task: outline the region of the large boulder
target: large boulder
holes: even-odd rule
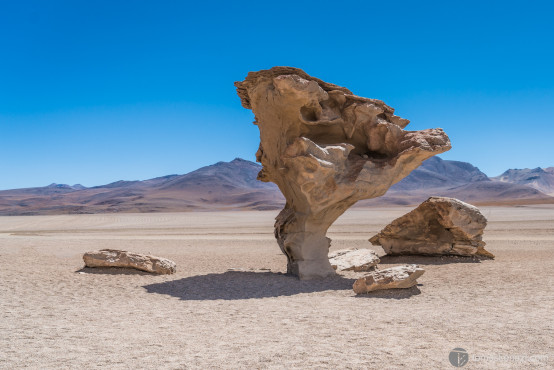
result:
[[[409,121],[395,115],[393,109],[381,101],[357,96],[347,89],[312,77],[300,69],[289,67],[275,67],[268,70],[248,73],[244,81],[235,83],[242,105],[255,113],[255,123],[260,131],[260,146],[255,158],[264,166],[258,175],[258,180],[276,183],[286,199],[286,206],[276,218],[275,233],[278,244],[288,260],[287,271],[304,279],[319,278],[336,274],[328,259],[330,240],[325,234],[333,222],[358,200],[378,197],[420,165],[424,160],[451,149],[450,141],[442,129],[430,129],[419,131],[404,130]]]
[[[409,288],[417,284],[416,279],[423,275],[424,270],[416,265],[405,264],[407,265],[397,266],[381,270],[376,270],[355,281],[353,285],[353,290],[358,294],[366,293],[377,290],[403,288]]]
[[[369,240],[374,245],[381,245],[388,255],[405,255],[409,254],[424,255],[445,255],[478,256],[494,258],[494,255],[484,249],[485,243],[482,239],[483,232],[487,224],[487,220],[476,207],[453,198],[441,197],[431,197],[411,212],[393,221]]]
[[[357,272],[368,271],[375,267],[380,261],[380,259],[374,251],[367,249],[342,249],[329,253],[329,261],[333,269],[340,271],[352,271]]]
[[[172,274],[176,272],[176,265],[173,261],[160,257],[149,255],[139,254],[121,250],[103,249],[103,250],[87,252],[83,256],[86,267],[110,267],[131,268],[151,273],[162,274]]]

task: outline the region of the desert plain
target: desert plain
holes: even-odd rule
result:
[[[418,285],[409,289],[380,291],[358,296],[351,290],[355,275],[347,273],[323,280],[305,281],[286,275],[286,260],[273,237],[273,223],[278,211],[261,211],[110,214],[0,217],[0,369],[25,368],[160,368],[169,369],[246,368],[445,369],[454,367],[448,362],[451,349],[464,348],[470,357],[464,369],[554,368],[554,205],[544,205],[479,207],[489,221],[484,236],[488,250],[497,256],[493,261],[458,257],[382,256],[379,269],[405,263],[417,263],[426,270]],[[391,221],[409,211],[411,207],[351,208],[331,228],[328,235],[332,240],[331,250],[346,248],[371,248],[381,256],[384,250],[370,245],[368,239]],[[154,275],[132,270],[83,268],[82,253],[103,248],[122,249],[165,257],[177,262],[176,275]]]

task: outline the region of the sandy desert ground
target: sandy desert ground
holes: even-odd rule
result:
[[[407,262],[418,263],[426,269],[417,286],[406,290],[384,291],[357,297],[353,292],[351,275],[319,281],[301,281],[283,274],[286,261],[273,238],[273,219],[277,212],[219,212],[0,217],[0,368],[160,368],[177,369],[202,368],[406,368],[410,369],[453,368],[448,361],[449,352],[455,347],[465,348],[471,357],[465,369],[554,368],[554,205],[517,207],[481,207],[489,222],[484,238],[497,260],[479,261],[465,258],[383,257],[381,268]],[[114,248],[154,254],[176,260],[179,271],[174,275],[158,276],[115,269],[83,269],[82,252],[103,248]],[[331,229],[332,249],[351,247],[371,247],[367,239],[393,219],[405,213],[409,208],[350,209]]]

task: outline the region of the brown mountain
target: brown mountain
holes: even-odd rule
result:
[[[498,181],[515,184],[525,185],[529,186],[549,195],[554,195],[554,167],[545,168],[545,169],[538,167],[533,169],[509,169],[502,174],[491,179]]]
[[[255,180],[260,168],[258,164],[238,158],[230,162],[220,162],[183,175],[172,175],[141,181],[119,181],[105,185],[88,188],[55,184],[43,187],[0,191],[0,215],[22,215],[117,212],[161,212],[199,210],[251,209],[258,210],[282,208],[283,198],[275,185]]]
[[[261,166],[255,163],[238,158],[230,162],[220,162],[183,175],[170,175],[142,181],[119,181],[105,185],[88,188],[78,185],[53,184],[43,187],[0,191],[0,215],[25,215],[48,214],[126,212],[157,212],[248,209],[257,210],[281,209],[285,201],[275,184],[259,182],[256,178]],[[417,204],[432,195],[451,196],[474,203],[523,203],[554,202],[554,198],[528,186],[491,180],[477,168],[468,163],[444,160],[434,157],[426,161],[406,178],[392,187],[386,195],[380,198],[360,202],[360,206],[379,205],[402,205]]]
[[[479,204],[506,204],[549,203],[554,202],[554,198],[536,189],[526,185],[494,181],[488,177],[476,167],[466,162],[443,160],[438,157],[433,157],[424,162],[421,166],[404,179],[390,188],[389,192],[382,197],[359,202],[358,206],[387,205],[393,204],[400,205],[410,205],[422,202],[431,196],[442,196],[453,197],[467,202]]]
[[[390,191],[395,192],[395,191],[418,190],[429,188],[450,188],[475,182],[486,181],[491,181],[488,177],[476,167],[466,162],[453,161],[449,160],[443,160],[436,156],[428,159],[416,170],[412,171],[410,175],[398,183],[391,187]]]

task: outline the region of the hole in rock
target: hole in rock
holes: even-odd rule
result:
[[[315,108],[311,107],[307,107],[305,106],[300,109],[300,110],[302,117],[305,121],[309,121],[313,122],[318,120],[318,113]]]

